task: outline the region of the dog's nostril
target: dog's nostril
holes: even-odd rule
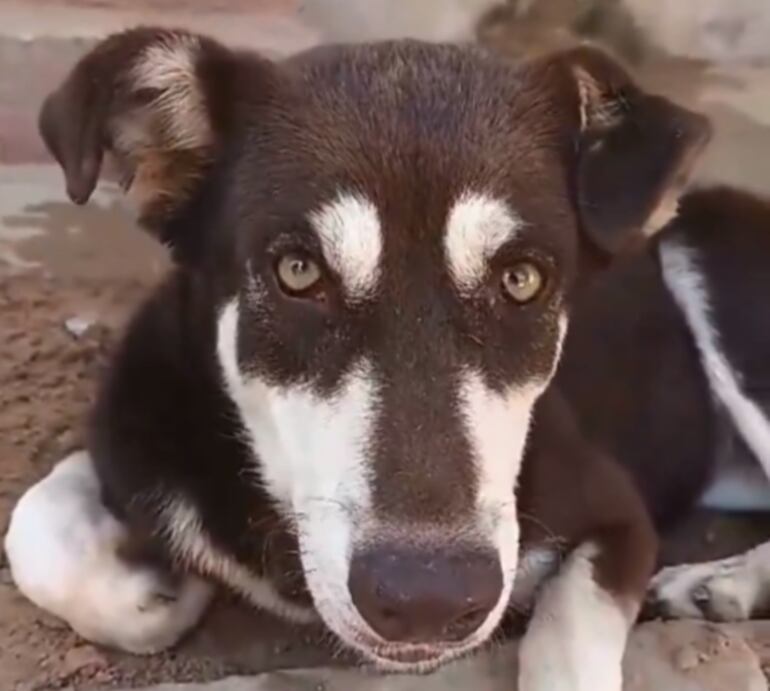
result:
[[[486,551],[468,549],[426,553],[385,546],[354,555],[350,570],[349,587],[352,599],[359,612],[373,630],[387,640],[402,642],[445,642],[462,640],[478,629],[498,601],[502,590],[502,574],[497,556]]]
[[[481,608],[477,608],[461,616],[461,617],[454,623],[461,626],[474,625],[480,625],[482,621],[488,614],[488,610]]]
[[[479,628],[489,614],[489,610],[484,608],[476,608],[461,615],[456,619],[448,623],[445,627],[443,633],[444,640],[455,640],[460,639],[468,635],[467,632],[472,632]]]

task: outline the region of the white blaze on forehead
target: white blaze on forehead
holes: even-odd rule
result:
[[[354,300],[368,296],[376,288],[382,251],[382,229],[378,212],[373,203],[362,196],[345,192],[309,215],[310,223],[320,239],[325,258],[332,269],[340,276],[346,295]]]
[[[514,238],[523,223],[504,201],[482,194],[466,192],[455,203],[448,215],[444,241],[446,257],[450,272],[460,290],[466,291],[474,289],[484,277],[489,259],[507,242]]]

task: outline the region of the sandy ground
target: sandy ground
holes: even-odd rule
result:
[[[0,0],[0,25],[20,27],[19,35],[0,35],[0,443],[0,534],[4,533],[10,509],[22,491],[80,443],[84,412],[93,396],[94,384],[129,312],[167,269],[164,253],[133,226],[112,189],[104,186],[89,207],[75,208],[64,199],[59,171],[47,164],[34,131],[34,115],[40,100],[70,62],[87,47],[117,6],[131,12],[190,11],[191,23],[206,24],[210,11],[242,11],[258,5],[272,17],[253,40],[273,31],[295,9],[295,0],[231,0],[210,4],[186,0],[129,2],[125,0],[75,0],[65,7],[53,0],[7,3]],[[288,627],[233,600],[221,598],[201,627],[173,652],[142,659],[98,649],[77,638],[63,624],[33,607],[16,592],[0,551],[0,691],[139,687],[160,682],[202,682],[227,677],[218,691],[306,690],[327,691],[425,691],[474,688],[478,691],[509,690],[516,649],[508,645],[427,679],[403,678],[387,680],[352,671],[320,670],[243,677],[254,673],[350,662],[333,658],[321,632]],[[696,62],[666,61],[639,65],[641,77],[657,88],[711,113],[719,132],[699,173],[703,179],[722,179],[762,191],[770,191],[770,69],[750,66],[723,68]],[[635,691],[760,691],[768,688],[762,668],[770,664],[770,624],[762,622],[741,627],[715,627],[690,623],[642,626],[634,636],[627,661],[628,689]],[[668,563],[728,554],[768,538],[770,519],[751,516],[727,518],[702,513],[670,539],[663,556]],[[325,27],[297,27],[286,34],[285,47],[329,33],[336,23],[327,19]],[[45,16],[55,15],[56,26],[36,39],[25,34],[36,12],[43,13],[35,26],[47,26]],[[497,39],[521,49],[520,34]],[[58,20],[73,15],[70,39]],[[281,34],[271,36],[270,47],[281,44]],[[240,42],[248,32],[241,27],[234,33]],[[219,16],[216,27],[235,23]]]

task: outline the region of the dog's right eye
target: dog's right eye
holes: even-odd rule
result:
[[[506,296],[512,301],[521,305],[531,302],[541,293],[545,283],[545,279],[541,270],[533,262],[523,261],[503,270],[501,281],[502,287]]]
[[[275,264],[275,271],[280,287],[288,294],[293,297],[315,297],[319,294],[322,281],[322,270],[318,263],[308,256],[298,252],[293,252],[282,255]]]

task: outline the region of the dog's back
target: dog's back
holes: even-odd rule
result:
[[[558,379],[590,436],[631,470],[659,525],[683,515],[706,491],[705,500],[723,508],[760,508],[766,493],[761,480],[757,492],[748,492],[749,486],[736,486],[735,476],[753,479],[770,473],[770,396],[766,390],[770,375],[770,324],[765,302],[770,290],[770,202],[730,188],[720,187],[696,190],[683,197],[677,216],[658,234],[646,252],[616,265],[585,290],[570,331]],[[711,492],[720,486],[719,497]]]

